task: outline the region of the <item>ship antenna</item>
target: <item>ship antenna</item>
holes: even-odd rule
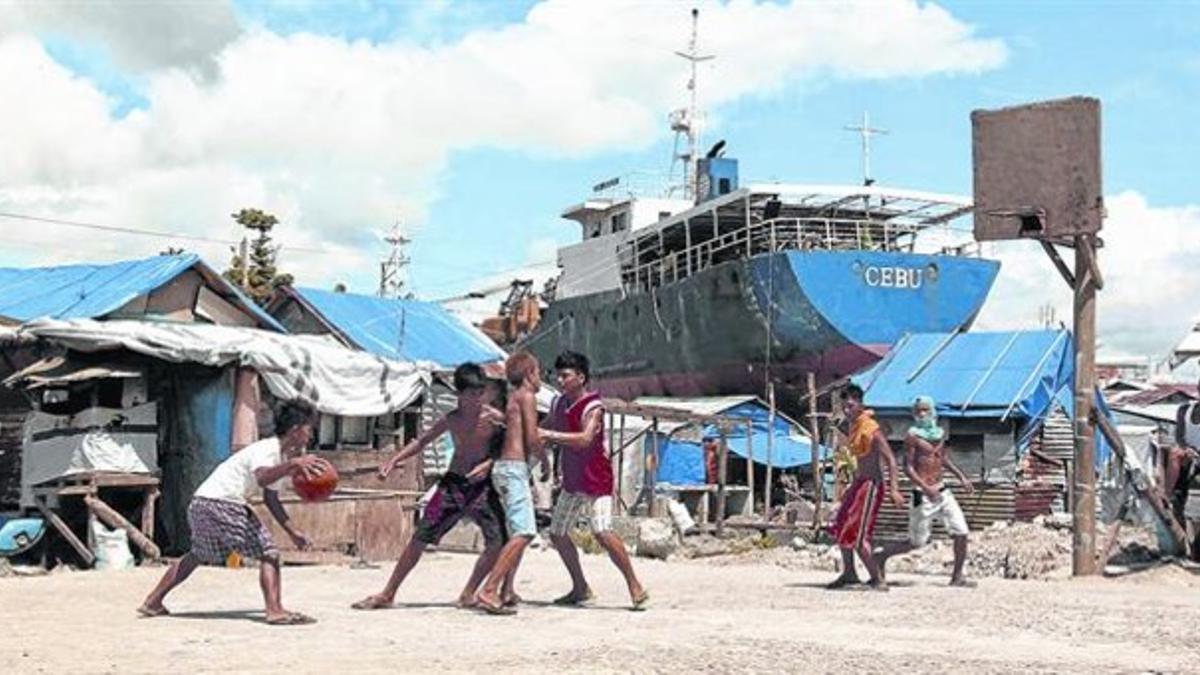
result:
[[[687,144],[686,154],[676,152],[673,157],[672,166],[677,161],[682,161],[684,194],[688,198],[694,198],[695,169],[698,163],[697,148],[700,143],[701,112],[697,104],[697,63],[714,59],[715,55],[700,55],[697,50],[698,26],[699,10],[694,7],[691,11],[692,23],[687,52],[676,51],[675,54],[687,60],[690,65],[690,76],[687,87],[689,91],[689,107],[672,111],[670,116],[671,128],[676,134],[676,146],[678,146],[679,134],[685,135]]]
[[[880,135],[890,133],[886,129],[870,127],[868,112],[864,110],[861,125],[848,125],[844,127],[845,130],[852,131],[859,133],[861,137],[862,169],[863,169],[863,186],[871,186],[875,181],[871,176],[870,165],[870,140],[872,135]]]

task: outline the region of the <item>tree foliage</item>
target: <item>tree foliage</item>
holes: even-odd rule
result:
[[[277,287],[293,284],[293,275],[280,273],[277,267],[277,258],[280,247],[272,242],[271,230],[279,223],[276,217],[259,209],[245,208],[231,215],[237,223],[253,233],[245,255],[237,248],[233,248],[233,256],[229,267],[223,274],[226,279],[238,286],[260,305],[267,305]]]

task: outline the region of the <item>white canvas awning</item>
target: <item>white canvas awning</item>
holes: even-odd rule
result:
[[[123,349],[172,363],[193,363],[216,367],[234,365],[254,369],[274,395],[282,399],[306,401],[321,412],[334,415],[377,416],[405,408],[418,397],[429,382],[433,364],[395,361],[330,343],[318,337],[279,334],[258,329],[200,324],[173,324],[132,321],[56,320],[45,319],[31,322],[20,328],[18,332],[77,351],[89,353]]]

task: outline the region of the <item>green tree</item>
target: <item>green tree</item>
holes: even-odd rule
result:
[[[277,255],[280,248],[272,242],[271,231],[278,223],[278,218],[259,209],[249,209],[245,208],[231,215],[238,224],[255,233],[249,243],[248,250],[245,255],[239,249],[234,249],[234,254],[229,268],[224,273],[225,278],[239,286],[259,304],[264,305],[269,302],[276,288],[294,283],[292,275],[279,273],[277,266]]]

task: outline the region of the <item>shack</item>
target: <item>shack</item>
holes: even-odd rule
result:
[[[970,477],[977,491],[974,497],[960,499],[972,528],[986,527],[994,522],[1028,518],[1066,507],[1073,450],[1072,434],[1074,355],[1070,332],[1065,330],[914,334],[902,338],[878,364],[851,379],[865,390],[865,400],[883,426],[901,462],[904,435],[911,422],[911,405],[918,395],[930,395],[936,401],[939,420],[947,432],[952,460]],[[906,531],[906,512],[885,503],[880,522],[881,531],[894,536]],[[1095,466],[1105,467],[1111,451],[1098,433]],[[1108,414],[1102,398],[1097,394],[1099,409]]]

